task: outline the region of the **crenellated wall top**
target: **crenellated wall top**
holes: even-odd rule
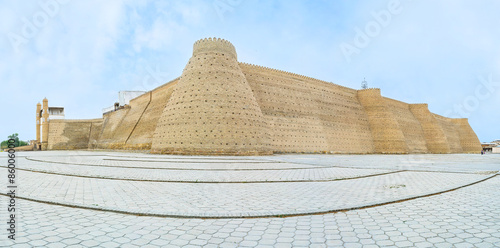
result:
[[[417,103],[413,104],[410,104],[410,107],[417,107],[424,108],[428,108],[428,104],[426,103]]]
[[[333,85],[343,88],[347,89],[352,90],[351,88],[347,87],[337,84],[306,76],[290,72],[272,68],[267,67],[248,63],[243,62],[239,62],[239,65],[242,66],[252,67],[257,69],[262,70],[273,72],[280,73],[287,75],[292,76],[303,79],[310,80],[317,82],[322,83]]]
[[[357,92],[358,96],[365,97],[370,97],[376,99],[380,98],[382,97],[381,93],[381,89],[379,88],[369,88],[365,89],[357,90]]]
[[[362,89],[358,90],[358,92],[367,91],[379,91],[380,93],[380,88],[365,88],[367,89]]]
[[[468,118],[451,118],[451,120],[457,123],[467,123],[468,125]]]
[[[194,56],[201,53],[207,53],[212,52],[231,55],[232,56],[236,59],[237,59],[237,54],[234,46],[228,41],[220,38],[214,38],[216,37],[212,38],[209,38],[201,39],[195,42],[193,46],[193,56]]]

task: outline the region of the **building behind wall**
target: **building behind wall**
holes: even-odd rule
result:
[[[482,149],[485,153],[500,153],[500,140],[496,140],[488,143],[481,143]]]
[[[297,74],[239,62],[234,46],[230,42],[220,39],[210,38],[197,41],[194,45],[192,55],[181,76],[151,91],[142,94],[132,99],[125,106],[110,109],[103,114],[103,118],[91,120],[49,120],[46,131],[48,135],[45,149],[123,149],[150,150],[154,153],[185,154],[237,154],[241,155],[283,153],[338,153],[347,154],[386,153],[395,154],[418,153],[479,153],[482,145],[466,119],[453,119],[430,113],[427,104],[409,104],[382,96],[380,89],[369,89],[357,90]]]
[[[65,118],[64,107],[48,107],[48,101],[45,97],[42,102],[44,104],[37,103],[36,112],[36,140],[30,141],[30,145],[32,145],[35,150],[48,150],[49,136],[49,122],[57,120],[64,120]]]

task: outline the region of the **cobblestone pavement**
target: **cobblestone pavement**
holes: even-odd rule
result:
[[[0,246],[5,247],[500,247],[500,177],[495,177],[486,181],[447,193],[382,206],[336,213],[282,218],[226,219],[180,219],[127,215],[57,206],[18,199],[19,214],[18,221],[18,236],[15,243],[6,239],[5,234],[0,237]],[[0,204],[6,205],[6,197],[0,196]],[[0,219],[6,219],[5,211],[0,211]]]
[[[0,247],[201,247],[434,247],[500,247],[500,176],[493,176],[500,168],[500,155],[408,155],[396,156],[374,155],[286,155],[255,157],[204,157],[164,156],[136,153],[74,151],[21,153],[17,167],[27,169],[18,171],[19,187],[18,196],[54,204],[17,199],[18,219],[18,238],[15,243],[8,240],[6,231],[0,238]],[[7,196],[0,196],[0,219],[7,220]],[[0,161],[0,177],[6,178],[6,160],[3,155]],[[116,213],[112,211],[150,215],[157,214],[167,217],[143,216]],[[156,182],[142,181],[152,179],[186,182]],[[240,217],[269,215],[275,217],[244,218]],[[0,180],[0,187],[7,191],[5,180]],[[276,182],[262,182],[263,178]],[[302,216],[283,217],[290,214]],[[311,215],[316,212],[330,212]]]
[[[469,184],[486,178],[492,175],[422,172],[402,172],[358,179],[323,182],[240,183],[236,184],[219,183],[215,184],[199,183],[178,183],[114,180],[65,176],[24,171],[18,171],[19,183],[18,196],[41,201],[55,202],[60,204],[143,214],[153,214],[166,216],[225,217],[287,215],[324,212],[349,208],[353,208],[400,200],[412,197],[436,193]],[[6,178],[7,170],[1,170],[0,177]],[[7,181],[2,181],[0,187],[6,188]]]
[[[179,182],[179,181],[188,182],[261,182],[298,181],[324,181],[360,177],[387,173],[395,170],[367,169],[345,168],[334,168],[315,167],[308,165],[299,165],[287,163],[264,163],[257,161],[219,164],[215,163],[209,163],[209,167],[204,167],[207,163],[184,163],[185,161],[179,166],[179,162],[162,162],[165,160],[150,160],[153,162],[144,162],[144,160],[137,162],[131,162],[131,160],[124,162],[99,159],[86,160],[85,162],[92,165],[74,164],[62,164],[63,158],[57,159],[52,158],[46,159],[42,159],[21,161],[21,168],[32,171],[52,173],[62,175],[71,175],[100,178]],[[53,163],[53,161],[59,161],[59,163]],[[100,163],[100,167],[95,165]],[[228,162],[223,160],[217,160],[219,161]]]
[[[499,166],[500,154],[490,154],[481,156],[476,154],[411,154],[407,155],[319,155],[284,155],[271,158],[274,161],[285,162],[289,162],[329,167],[334,166],[338,167],[361,168],[383,169],[396,170],[411,170],[463,172],[494,171],[500,170]]]

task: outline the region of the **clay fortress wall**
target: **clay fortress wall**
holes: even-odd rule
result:
[[[64,149],[126,149],[149,150],[153,153],[186,154],[232,154],[245,155],[283,153],[337,153],[346,154],[385,153],[396,154],[419,153],[480,153],[481,147],[480,142],[466,119],[451,119],[431,113],[426,104],[409,104],[381,96],[380,89],[356,90],[316,79],[279,70],[238,62],[235,49],[231,43],[221,39],[209,38],[197,41],[194,45],[193,54],[180,77],[134,99],[124,108],[104,114],[102,119],[86,120],[51,120],[44,126],[42,148],[47,150]]]

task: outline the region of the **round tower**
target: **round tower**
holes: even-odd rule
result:
[[[395,117],[386,104],[381,94],[380,88],[370,88],[357,91],[357,96],[359,101],[367,113],[376,153],[384,153],[405,154],[409,153],[409,149],[402,131]]]
[[[40,131],[41,123],[41,104],[39,103],[37,103],[36,112],[36,137],[35,148],[38,150],[41,143],[41,135]]]
[[[231,43],[223,39],[210,38],[197,41],[193,47],[193,53],[160,118],[153,138],[152,153],[203,154],[238,154],[242,155],[261,154],[269,154],[267,125],[260,108],[246,79],[239,66],[235,49]]]
[[[41,149],[43,150],[47,150],[48,140],[49,129],[49,125],[48,120],[49,122],[48,104],[48,101],[45,97],[43,100],[43,112],[41,121],[42,129],[42,138]]]
[[[480,153],[482,149],[481,144],[476,134],[470,125],[467,118],[459,118],[457,119],[451,119],[452,122],[456,125],[457,125],[457,129],[459,134],[460,142],[464,153]]]
[[[428,104],[410,104],[409,106],[410,110],[418,121],[419,121],[422,127],[428,150],[430,153],[443,154],[451,153],[451,149],[445,134],[442,128],[429,110],[428,108]]]

